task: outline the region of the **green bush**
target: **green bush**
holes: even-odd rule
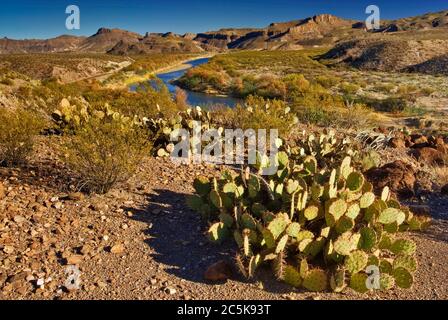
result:
[[[74,177],[78,182],[78,188],[87,192],[106,193],[117,183],[126,181],[135,171],[143,156],[149,153],[150,149],[150,142],[148,134],[141,128],[123,121],[109,118],[103,119],[92,117],[87,123],[75,130],[74,135],[65,137],[66,139],[62,147],[61,158],[74,175]]]
[[[340,88],[341,92],[345,95],[352,95],[357,93],[361,88],[359,85],[351,83],[346,82],[342,82],[344,83],[341,83]]]
[[[325,88],[329,89],[336,86],[337,85],[342,81],[342,79],[338,77],[329,75],[328,76],[324,75],[322,75],[315,78],[315,80],[316,82]]]
[[[44,127],[44,123],[38,114],[27,110],[19,109],[15,110],[3,109],[0,110],[0,165],[9,166],[14,166],[22,164],[26,161],[33,149],[35,138]]]
[[[262,97],[254,96],[249,96],[245,101],[243,106],[238,106],[234,109],[233,116],[233,123],[232,127],[236,128],[240,128],[244,130],[249,129],[257,130],[262,129],[270,130],[271,129],[277,129],[280,136],[284,137],[289,133],[292,125],[297,122],[295,115],[291,113],[285,102],[281,100],[271,99],[266,99]]]
[[[277,171],[273,176],[260,177],[261,170],[269,164],[261,157],[256,165],[244,168],[240,173],[224,171],[219,179],[212,177],[198,177],[193,184],[197,194],[187,197],[188,205],[212,223],[208,235],[211,241],[221,243],[229,238],[235,241],[239,249],[236,259],[237,266],[244,276],[252,279],[261,265],[271,265],[276,278],[295,287],[302,287],[310,291],[325,291],[330,288],[337,293],[348,287],[363,294],[373,288],[367,288],[368,267],[378,267],[380,277],[377,289],[383,291],[398,287],[407,289],[412,286],[417,265],[415,256],[416,244],[412,241],[400,236],[400,232],[408,230],[418,230],[428,226],[428,219],[416,217],[407,209],[391,198],[387,187],[379,198],[373,192],[373,185],[367,181],[363,175],[352,167],[352,157],[345,157],[339,165],[324,167],[312,154],[315,150],[304,149],[294,155],[285,151],[278,153],[275,160]],[[310,141],[314,144],[322,144],[319,149],[320,156],[330,157],[325,144],[335,145],[338,139],[324,136],[310,136],[311,140],[304,140],[304,147]]]
[[[408,102],[405,100],[401,98],[396,98],[392,97],[383,100],[379,102],[379,111],[389,112],[393,113],[397,113],[402,112],[408,108]]]

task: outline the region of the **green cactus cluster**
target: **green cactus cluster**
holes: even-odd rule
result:
[[[211,128],[213,129],[210,112],[207,112],[199,107],[189,108],[187,110],[180,112],[174,117],[168,120],[162,116],[152,119],[143,119],[144,123],[155,138],[154,149],[158,157],[166,157],[170,155],[174,149],[174,145],[171,141],[171,136],[176,130],[185,129],[192,135],[195,121],[201,123],[201,132]]]
[[[347,156],[337,162],[338,166],[332,166],[335,162],[324,158],[333,154],[334,147],[319,144],[318,151],[304,150],[297,153],[288,148],[276,154],[277,174],[270,176],[260,176],[263,166],[262,162],[244,168],[240,171],[224,171],[219,178],[199,176],[194,182],[195,194],[187,197],[187,204],[211,223],[208,234],[211,241],[219,243],[232,237],[240,249],[236,263],[244,276],[253,277],[258,267],[263,264],[271,264],[277,278],[295,287],[303,287],[311,291],[322,291],[330,289],[341,293],[347,286],[361,293],[375,289],[388,290],[395,287],[408,288],[412,286],[414,273],[417,267],[415,258],[416,246],[414,242],[399,235],[404,231],[415,230],[416,219],[410,210],[391,198],[387,187],[380,198],[374,195],[372,185],[353,166],[351,157]],[[375,266],[379,271],[378,281],[372,281],[372,276],[367,270]],[[314,141],[332,141],[330,135],[323,138],[316,136],[312,143],[315,149]],[[370,282],[378,285],[370,288]]]
[[[61,131],[72,131],[81,128],[92,118],[96,118],[101,120],[105,120],[109,119],[122,122],[125,125],[141,125],[141,122],[135,117],[133,118],[127,117],[111,109],[111,108],[107,103],[102,110],[94,110],[86,103],[81,102],[72,104],[65,98],[61,100],[58,108],[52,113],[53,120]]]

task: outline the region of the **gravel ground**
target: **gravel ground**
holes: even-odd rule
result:
[[[419,265],[414,286],[411,290],[394,290],[386,293],[378,292],[361,295],[347,289],[343,294],[325,293],[312,293],[291,288],[271,279],[269,271],[261,269],[255,280],[248,282],[235,272],[233,278],[224,283],[214,284],[204,280],[204,272],[212,264],[222,259],[232,262],[234,249],[231,245],[216,246],[209,243],[204,234],[207,227],[195,213],[185,206],[185,195],[192,192],[192,180],[199,174],[218,172],[214,168],[176,166],[168,160],[146,158],[134,178],[103,196],[88,196],[67,192],[63,177],[65,171],[53,164],[51,151],[39,152],[28,168],[18,170],[0,169],[0,181],[6,189],[2,198],[0,189],[0,299],[233,299],[322,299],[448,299],[448,286],[445,279],[448,269],[448,197],[438,197],[431,208],[436,218],[433,226],[424,233],[408,235],[418,243],[418,257]],[[75,265],[79,269],[80,283],[79,289],[67,290],[67,280],[74,269],[68,265]],[[43,144],[39,150],[46,150]]]

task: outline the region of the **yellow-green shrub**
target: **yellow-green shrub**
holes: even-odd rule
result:
[[[35,138],[43,127],[43,120],[35,113],[23,109],[11,110],[1,108],[0,113],[0,165],[11,166],[19,165],[26,161],[28,156],[32,152]]]
[[[149,153],[150,149],[150,141],[148,135],[144,130],[137,126],[117,120],[109,119],[107,121],[92,117],[89,122],[79,129],[64,142],[61,157],[73,174],[78,183],[78,188],[85,191],[100,193],[106,193],[117,183],[126,181],[135,171],[143,156]]]

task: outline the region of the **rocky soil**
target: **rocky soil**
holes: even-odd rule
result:
[[[232,262],[234,250],[231,244],[216,246],[209,243],[204,235],[207,225],[185,205],[185,195],[192,192],[192,182],[196,175],[217,172],[217,168],[196,166],[176,166],[168,160],[147,157],[132,180],[103,196],[86,196],[72,190],[62,167],[54,164],[54,153],[48,147],[50,141],[42,140],[29,166],[22,169],[0,169],[0,299],[264,299],[448,299],[448,287],[445,282],[448,266],[448,197],[439,194],[427,199],[435,219],[433,226],[424,233],[408,235],[418,243],[419,268],[416,274],[416,281],[412,290],[396,290],[386,293],[376,292],[361,296],[349,290],[342,294],[300,292],[271,279],[268,270],[261,270],[254,281],[247,282],[234,270]],[[204,278],[204,273],[209,280],[230,276],[227,281],[213,282]],[[218,261],[224,261],[216,268],[206,272],[209,267]],[[72,276],[79,270],[80,278]]]

